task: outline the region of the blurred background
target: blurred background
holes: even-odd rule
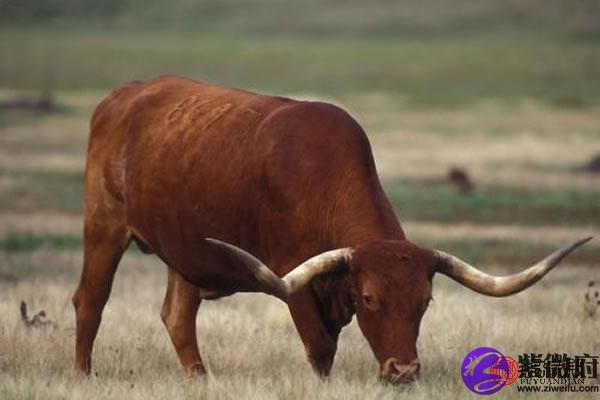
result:
[[[505,273],[528,265],[565,243],[593,233],[597,236],[535,288],[510,300],[483,299],[441,278],[436,278],[436,300],[425,318],[420,348],[425,371],[423,383],[404,393],[411,398],[437,398],[440,392],[463,398],[465,392],[456,370],[465,354],[475,346],[494,343],[511,355],[530,351],[598,354],[599,293],[596,286],[600,245],[600,0],[422,0],[418,1],[286,0],[0,0],[0,335],[0,398],[85,398],[91,387],[70,380],[74,320],[70,300],[81,269],[83,172],[89,121],[96,104],[114,88],[128,81],[150,79],[161,74],[175,74],[272,94],[331,101],[345,108],[360,122],[369,136],[382,182],[408,235],[413,241],[453,253],[491,272]],[[373,380],[377,368],[355,324],[344,333],[333,381],[325,384],[313,379],[284,305],[261,296],[241,295],[201,306],[200,344],[217,379],[208,381],[209,398],[320,398],[350,392],[360,399],[399,395]],[[133,250],[123,260],[100,334],[95,367],[102,377],[92,385],[96,397],[172,398],[175,386],[179,397],[202,395],[203,385],[192,387],[180,381],[179,367],[158,316],[166,277],[159,261]],[[56,329],[48,336],[23,336],[23,329],[41,308]],[[29,315],[19,315],[19,301],[25,300]],[[228,351],[227,343],[236,343],[241,353]],[[281,345],[276,352],[265,351],[273,342]],[[458,320],[470,327],[468,336]]]
[[[131,79],[149,79],[161,74],[176,74],[273,94],[325,99],[347,108],[369,133],[382,179],[402,221],[420,239],[437,242],[486,262],[533,251],[530,246],[519,244],[521,238],[545,242],[524,228],[556,233],[558,229],[596,229],[600,224],[600,2],[593,0],[527,0],[321,1],[296,2],[269,0],[221,1],[159,0],[0,0],[0,213],[5,216],[26,213],[17,225],[32,214],[79,217],[81,209],[82,178],[89,119],[95,105],[112,89]],[[51,246],[79,246],[79,236],[27,235],[1,238],[0,248]],[[495,250],[499,229],[515,243],[508,253],[472,250],[466,231]],[[459,222],[465,234],[455,236]]]
[[[0,83],[5,87],[41,90],[86,89],[106,89],[131,79],[145,79],[164,73],[176,73],[222,83],[282,93],[304,91],[337,96],[377,91],[383,91],[416,105],[457,105],[490,98],[512,101],[531,97],[554,105],[575,107],[594,104],[600,96],[599,72],[600,4],[597,0],[490,0],[359,1],[311,0],[300,2],[271,0],[213,1],[176,0],[168,2],[154,0],[1,0],[0,5],[0,22],[2,26]]]

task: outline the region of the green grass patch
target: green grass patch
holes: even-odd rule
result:
[[[21,250],[8,250],[0,249],[2,260],[0,264],[0,289],[3,284],[8,284],[7,288],[14,287],[15,283],[31,279],[35,280],[51,278],[51,279],[60,278],[70,282],[79,274],[80,258],[73,253],[65,255],[65,251],[77,250],[74,243],[68,244],[66,242],[74,242],[78,239],[66,237],[61,238],[57,236],[52,239],[32,236],[31,238],[10,238],[6,237],[0,240],[0,246],[3,247],[8,244],[7,239],[13,243],[20,242]],[[61,246],[56,245],[62,241]],[[31,249],[26,251],[25,247]],[[34,247],[39,251],[34,251]]]
[[[562,190],[529,190],[512,187],[490,186],[480,186],[471,196],[459,195],[454,187],[444,184],[426,184],[418,182],[391,182],[384,185],[400,220],[406,219],[447,223],[456,222],[468,222],[484,224],[506,224],[515,223],[538,226],[543,225],[600,226],[600,192],[596,190],[585,191],[568,189]],[[4,180],[4,188],[0,193],[0,210],[25,211],[57,211],[71,213],[81,213],[84,180],[82,172],[21,170],[0,170],[0,179]]]
[[[523,242],[500,240],[473,240],[463,239],[441,240],[432,240],[427,237],[417,237],[412,240],[425,246],[436,248],[454,254],[471,263],[479,265],[501,265],[512,266],[520,268],[538,261],[552,253],[557,248],[549,245],[541,244],[533,244],[527,240]],[[65,250],[80,250],[82,246],[82,239],[79,235],[57,234],[37,234],[25,232],[26,233],[13,233],[0,238],[0,251],[7,253],[24,253],[42,250],[60,251]],[[587,245],[579,249],[568,258],[569,262],[591,264],[600,260],[600,247]],[[140,253],[136,246],[130,246],[130,250]]]
[[[80,236],[53,234],[38,235],[30,233],[16,233],[0,238],[0,251],[7,252],[29,252],[37,250],[69,250],[80,249],[82,242]]]
[[[3,183],[3,188],[0,192],[0,210],[22,211],[57,211],[75,213],[80,213],[82,208],[84,176],[82,172],[53,171],[37,170],[16,170],[0,169],[0,179]]]
[[[472,0],[422,0],[418,2],[377,0],[366,2],[358,0],[346,0],[341,7],[339,0],[327,0],[300,2],[288,0],[221,0],[217,2],[210,0],[173,0],[167,3],[157,0],[38,0],[34,1],[0,1],[0,24],[33,27],[58,25],[77,27],[82,25],[109,30],[121,27],[129,27],[151,29],[166,28],[189,32],[228,32],[242,35],[261,34],[270,35],[293,34],[317,38],[332,36],[363,36],[383,38],[471,36],[493,31],[516,35],[524,31],[554,32],[569,37],[590,41],[599,40],[598,21],[592,2],[561,0],[527,1],[478,0],[475,4]]]
[[[161,74],[178,74],[232,86],[261,90],[274,93],[304,92],[335,96],[370,91],[387,91],[406,98],[409,105],[430,106],[466,104],[483,98],[517,99],[531,97],[562,106],[578,107],[597,103],[600,99],[600,44],[594,41],[573,43],[557,36],[526,33],[520,36],[509,33],[483,33],[479,35],[420,37],[407,36],[393,37],[315,37],[295,34],[269,35],[258,33],[243,35],[214,32],[148,30],[147,31],[49,28],[2,28],[0,34],[0,86],[16,88],[57,90],[64,89],[110,88],[134,79],[149,79]]]
[[[567,225],[600,226],[600,191],[594,190],[589,191],[569,190],[545,190],[541,189],[527,190],[510,187],[490,186],[479,187],[472,195],[465,196],[458,193],[454,187],[446,184],[424,184],[416,182],[397,182],[385,184],[385,189],[392,202],[400,220],[405,219],[442,222],[470,222],[484,224],[502,223],[503,224],[518,223],[522,225]]]
[[[452,254],[484,270],[486,265],[501,265],[512,269],[519,270],[532,265],[554,252],[558,247],[541,244],[533,244],[527,241],[522,242],[501,240],[467,240],[463,239],[443,240],[432,240],[425,237],[415,237],[414,241],[427,247],[436,248]],[[566,258],[564,264],[596,264],[600,259],[600,246],[584,245]]]

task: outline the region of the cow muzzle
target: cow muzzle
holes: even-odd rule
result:
[[[418,359],[415,359],[408,364],[403,364],[397,359],[393,358],[389,358],[386,362],[382,364],[380,374],[380,379],[385,382],[392,384],[406,384],[414,381],[419,377],[420,369],[420,363]]]

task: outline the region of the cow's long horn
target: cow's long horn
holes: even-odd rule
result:
[[[282,278],[273,273],[264,263],[254,256],[241,248],[225,242],[210,238],[206,238],[207,241],[225,250],[236,257],[252,272],[255,277],[263,286],[263,291],[286,301],[289,296],[310,282],[315,276],[342,268],[351,257],[352,251],[350,248],[342,248],[325,252],[315,256],[307,260],[292,270]]]
[[[508,296],[519,292],[529,287],[538,281],[546,274],[563,260],[566,256],[579,247],[593,238],[587,237],[577,241],[558,250],[536,264],[521,272],[512,275],[501,277],[492,276],[483,272],[454,256],[438,250],[434,250],[434,253],[437,258],[436,271],[445,275],[460,283],[468,288],[485,295],[499,297]]]

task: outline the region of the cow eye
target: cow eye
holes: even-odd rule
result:
[[[375,303],[373,298],[371,295],[367,294],[363,294],[362,296],[362,300],[365,307],[369,308],[373,308],[375,307]]]

